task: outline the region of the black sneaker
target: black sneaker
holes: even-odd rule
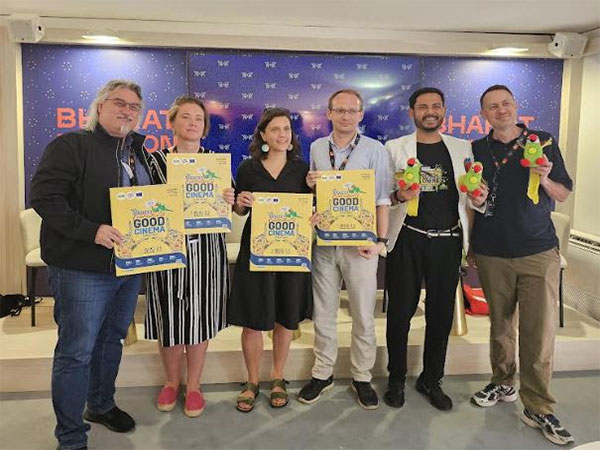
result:
[[[360,406],[366,409],[372,410],[373,409],[377,409],[379,405],[379,402],[377,394],[373,389],[370,382],[360,382],[353,380],[350,385],[352,390],[357,394],[357,400]]]
[[[401,408],[405,402],[404,387],[404,382],[398,382],[390,380],[386,391],[384,395],[384,400],[387,405],[391,407],[397,408]]]
[[[555,444],[560,445],[567,445],[574,442],[573,436],[565,429],[561,426],[559,421],[553,414],[535,414],[526,409],[524,409],[521,419],[524,423],[531,427],[540,429],[544,437]]]
[[[298,397],[299,401],[306,404],[311,404],[319,400],[322,393],[327,391],[331,389],[334,385],[333,380],[333,376],[331,376],[326,380],[321,380],[313,377],[301,390]]]
[[[416,390],[425,396],[434,407],[442,411],[447,411],[453,408],[452,401],[449,396],[446,395],[441,388],[441,380],[439,380],[435,383],[427,383],[424,379],[422,373],[418,378],[416,384]]]
[[[96,414],[92,413],[88,410],[86,410],[83,417],[86,421],[98,423],[102,424],[112,431],[122,433],[128,432],[134,429],[136,424],[133,418],[128,414],[115,406],[110,410],[103,414]]]
[[[477,406],[484,407],[490,407],[496,405],[498,401],[507,402],[513,402],[517,400],[518,396],[515,387],[510,385],[499,385],[492,383],[490,383],[483,389],[472,395],[471,399],[471,403]]]

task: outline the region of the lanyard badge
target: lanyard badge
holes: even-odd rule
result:
[[[346,157],[342,162],[337,170],[344,170],[351,154],[358,144],[361,136],[360,133],[357,133],[356,137],[352,143],[349,148],[349,153]],[[335,156],[333,146],[330,140],[329,143],[329,154],[330,162],[332,170],[336,170],[335,167]]]
[[[487,147],[490,155],[495,165],[495,169],[492,180],[490,184],[485,217],[490,217],[494,216],[496,206],[498,198],[498,193],[499,177],[502,170],[510,160],[518,149],[524,147],[524,143],[529,133],[525,128],[522,133],[507,153],[499,162],[493,152],[489,133],[486,139]]]

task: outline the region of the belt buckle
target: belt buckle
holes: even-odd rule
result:
[[[426,231],[426,234],[427,238],[431,239],[433,237],[437,237],[439,236],[439,232],[436,230],[430,229]]]

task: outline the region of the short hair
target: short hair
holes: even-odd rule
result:
[[[251,143],[249,147],[249,152],[252,158],[258,160],[264,159],[267,157],[267,153],[262,151],[262,146],[266,142],[262,139],[261,132],[264,133],[267,127],[272,120],[278,117],[287,117],[291,128],[292,122],[291,115],[289,110],[282,108],[268,108],[263,111],[263,114],[258,123],[255,129]],[[291,144],[293,148],[287,154],[292,158],[300,157],[300,143],[292,128],[292,133]]]
[[[445,98],[444,94],[440,89],[433,87],[424,87],[417,90],[412,93],[409,99],[409,103],[410,109],[414,109],[416,102],[418,97],[425,94],[430,93],[438,94],[441,98],[443,106],[445,103]]]
[[[194,104],[198,106],[203,110],[204,116],[204,128],[202,138],[204,138],[208,135],[210,128],[210,116],[205,106],[202,101],[193,96],[183,95],[174,99],[174,100],[168,111],[168,122],[172,125],[175,120],[180,107],[185,104]]]
[[[363,101],[361,96],[359,92],[353,89],[343,89],[335,92],[329,97],[328,104],[328,109],[331,110],[333,106],[332,103],[335,97],[343,93],[353,95],[359,100],[360,106],[360,111],[364,110],[363,109]]]
[[[113,91],[123,88],[131,90],[139,97],[141,104],[141,109],[138,115],[138,121],[137,126],[139,127],[141,123],[143,114],[144,104],[142,96],[142,91],[140,85],[132,81],[119,79],[109,81],[101,88],[96,97],[89,106],[87,121],[84,130],[93,131],[96,127],[98,123],[98,105],[104,103]]]
[[[503,90],[509,93],[513,98],[514,100],[514,95],[510,89],[506,86],[501,84],[496,84],[487,88],[483,93],[480,98],[480,107],[483,108],[483,102],[485,95],[486,95],[490,92],[498,90]]]

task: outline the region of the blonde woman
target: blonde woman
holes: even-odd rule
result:
[[[205,403],[200,387],[200,380],[209,341],[226,325],[226,303],[229,290],[229,281],[224,234],[202,234],[186,236],[188,263],[186,269],[176,269],[148,274],[146,290],[147,302],[145,339],[157,339],[167,381],[157,397],[157,408],[162,411],[171,411],[175,406],[178,399],[182,364],[184,356],[187,363],[187,376],[184,413],[191,418],[202,414]],[[175,146],[169,149],[158,150],[150,155],[150,165],[154,183],[166,183],[166,155],[170,153],[210,153],[200,145],[202,140],[209,132],[209,116],[203,103],[193,97],[183,96],[175,100],[168,113],[168,119],[174,134]],[[228,187],[222,194],[227,204],[234,205],[234,190]]]

